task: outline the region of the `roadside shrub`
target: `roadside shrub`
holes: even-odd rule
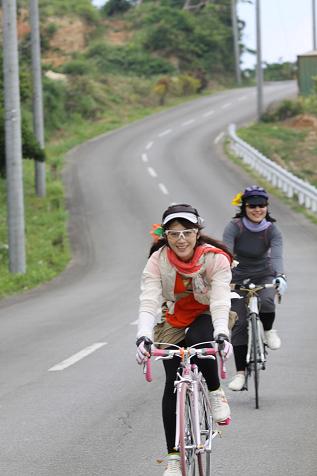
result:
[[[101,13],[106,16],[113,16],[119,14],[121,14],[128,10],[131,6],[131,4],[126,0],[109,0],[101,9]]]
[[[156,95],[158,96],[160,105],[164,105],[166,97],[170,89],[171,85],[171,79],[167,77],[162,77],[164,78],[160,78],[154,86],[153,90]]]
[[[40,30],[41,42],[41,48],[42,52],[47,52],[50,48],[50,42],[56,33],[58,31],[59,27],[56,23],[50,21],[47,25],[43,25]]]
[[[44,77],[43,80],[43,98],[45,121],[45,127],[47,132],[49,133],[56,129],[60,129],[67,120],[67,113],[65,109],[66,91],[66,83],[59,81],[54,81],[48,78]]]
[[[86,77],[77,76],[73,81],[68,84],[65,101],[66,107],[69,114],[78,114],[86,119],[96,119],[104,109],[106,102],[106,100],[102,92],[100,85]]]
[[[264,81],[273,81],[292,80],[296,78],[297,67],[295,63],[287,62],[282,63],[272,63],[270,64],[266,63],[264,69]]]
[[[317,95],[314,95],[310,96],[301,98],[302,104],[303,104],[304,112],[317,116]]]
[[[111,73],[132,74],[148,76],[170,73],[174,71],[174,67],[166,59],[153,57],[142,49],[135,46],[111,46],[104,43],[97,43],[87,52],[87,58],[92,58],[100,72],[104,74]]]
[[[73,75],[84,75],[88,74],[91,70],[91,66],[86,60],[82,59],[77,59],[63,65],[62,72],[66,74]]]
[[[264,122],[273,122],[282,121],[289,118],[293,117],[303,112],[303,106],[301,102],[297,100],[295,101],[289,100],[285,100],[280,103],[273,103],[262,116],[261,119]]]
[[[33,133],[32,127],[26,118],[27,117],[22,116],[21,123],[22,149],[22,155],[23,159],[33,159],[39,161],[44,161],[46,157],[45,152],[40,146],[37,141]],[[6,172],[6,163],[5,140],[5,129],[4,116],[4,112],[1,108],[0,113],[0,176],[5,178]]]
[[[180,96],[184,96],[191,95],[196,93],[200,90],[201,84],[200,80],[189,75],[187,75],[183,74],[174,78],[171,84],[171,92],[173,95]]]
[[[145,30],[143,42],[143,47],[150,51],[163,51],[166,53],[175,53],[191,49],[190,38],[192,42],[192,36],[194,32],[194,21],[192,16],[188,12],[180,11],[171,8],[163,7],[154,9],[144,20],[145,22]]]
[[[163,6],[174,7],[182,9],[185,3],[185,0],[161,0],[161,5]]]
[[[85,5],[87,4],[83,5],[78,5],[77,10],[78,15],[84,19],[87,23],[89,23],[94,24],[99,22],[100,16],[99,11],[91,4]]]

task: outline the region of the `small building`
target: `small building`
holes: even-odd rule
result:
[[[298,80],[299,94],[305,96],[317,94],[317,49],[297,56],[298,70]]]

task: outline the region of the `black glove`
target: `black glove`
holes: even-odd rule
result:
[[[146,361],[149,355],[151,350],[151,345],[154,343],[148,337],[144,336],[137,338],[136,344],[137,346],[136,359],[137,361],[140,365]]]
[[[222,352],[226,359],[228,359],[232,354],[233,350],[232,345],[229,340],[228,336],[224,334],[219,334],[215,339],[218,344],[218,350]]]

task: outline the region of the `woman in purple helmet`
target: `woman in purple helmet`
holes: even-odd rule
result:
[[[268,210],[268,193],[262,188],[254,185],[245,189],[244,193],[239,193],[231,204],[239,206],[239,211],[225,228],[223,236],[223,241],[231,251],[239,264],[232,271],[232,281],[241,285],[245,279],[250,279],[255,283],[269,283],[274,282],[279,284],[279,293],[283,294],[287,288],[286,277],[284,273],[283,258],[283,244],[282,235],[275,223]],[[247,345],[247,333],[246,308],[243,299],[232,299],[232,310],[236,311],[239,317],[232,331],[232,341],[237,373],[229,384],[231,390],[238,391],[243,389],[245,382],[245,376]],[[263,324],[266,342],[269,348],[273,350],[280,349],[281,341],[273,325],[275,318],[275,307],[274,298],[276,290],[273,288],[260,291],[261,306],[260,311],[260,318]]]

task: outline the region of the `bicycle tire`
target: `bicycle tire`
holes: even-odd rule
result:
[[[200,383],[199,396],[199,404],[200,408],[199,413],[201,437],[201,441],[206,447],[207,439],[210,437],[212,441],[213,430],[213,420],[211,414],[210,405],[208,399],[208,393],[207,388],[204,382]],[[204,453],[198,453],[197,456],[199,476],[211,476],[211,451],[206,451],[205,449]],[[210,444],[212,444],[211,440]]]
[[[179,429],[180,433],[179,440],[179,447],[181,466],[182,476],[195,476],[196,472],[195,457],[195,440],[192,425],[192,419],[191,404],[189,394],[189,388],[186,383],[182,383],[179,396],[180,399],[179,404]]]
[[[257,322],[257,318],[256,314],[252,314],[251,317],[252,340],[251,357],[251,367],[253,374],[255,394],[255,408],[259,410],[259,377],[260,379],[259,370],[259,362],[258,364],[259,356],[259,345],[258,341]]]

